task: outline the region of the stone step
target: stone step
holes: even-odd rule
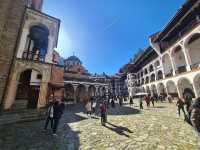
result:
[[[15,113],[13,112],[6,112],[2,114],[4,115],[0,116],[0,126],[10,124],[16,123],[29,122],[38,120],[42,120],[45,119],[45,114],[46,110],[45,109],[35,110],[31,110],[27,109],[20,112]]]
[[[17,110],[26,109],[27,108],[27,104],[28,100],[16,100],[13,105],[12,108],[12,110]]]

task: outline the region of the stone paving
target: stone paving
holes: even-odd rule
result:
[[[200,139],[191,126],[184,122],[182,116],[181,118],[177,117],[175,104],[161,103],[156,103],[154,108],[146,108],[142,111],[138,110],[138,104],[135,104],[134,108],[127,105],[121,107],[117,105],[115,109],[110,109],[108,117],[108,122],[106,126],[101,126],[99,117],[95,117],[89,118],[86,114],[82,113],[82,109],[78,106],[72,106],[68,108],[61,121],[60,124],[57,137],[53,137],[50,130],[47,132],[42,132],[44,121],[41,121],[12,125],[4,127],[0,127],[0,150],[74,150],[78,149],[85,150],[200,150]]]

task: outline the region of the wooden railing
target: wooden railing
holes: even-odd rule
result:
[[[44,62],[45,60],[45,56],[44,55],[40,55],[40,53],[39,52],[25,51],[24,50],[22,57],[22,59],[29,60],[37,61]]]
[[[177,68],[176,73],[177,74],[183,73],[187,71],[186,66],[181,66]]]

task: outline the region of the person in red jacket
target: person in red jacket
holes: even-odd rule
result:
[[[106,115],[107,109],[106,102],[104,101],[100,104],[101,118],[101,124],[104,125],[105,125],[106,121]]]

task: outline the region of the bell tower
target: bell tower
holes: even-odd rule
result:
[[[28,7],[29,7],[35,10],[40,11],[42,10],[43,0],[28,0]]]

